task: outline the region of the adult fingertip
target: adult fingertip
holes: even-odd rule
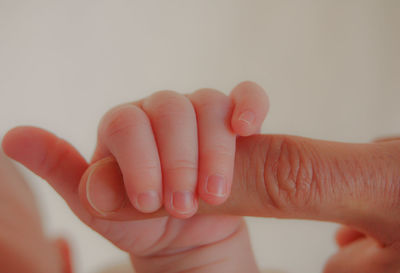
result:
[[[11,158],[23,164],[31,163],[32,164],[37,165],[37,158],[42,155],[45,145],[48,141],[47,135],[48,136],[47,132],[42,129],[34,127],[28,126],[18,126],[8,131],[4,137],[2,143],[2,147],[5,154]]]
[[[17,138],[20,133],[22,129],[22,127],[16,127],[11,129],[4,135],[1,145],[3,150],[6,155],[12,158],[16,151],[14,150],[19,146],[15,144],[19,143]]]

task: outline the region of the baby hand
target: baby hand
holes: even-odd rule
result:
[[[244,82],[228,96],[218,91],[210,89],[202,89],[188,95],[182,95],[172,91],[161,91],[137,102],[119,105],[106,113],[100,123],[98,133],[98,143],[92,160],[94,164],[86,171],[80,187],[83,201],[87,200],[87,204],[103,217],[120,209],[119,215],[129,212],[129,203],[138,210],[145,213],[158,211],[162,205],[172,215],[179,218],[187,218],[196,213],[199,198],[212,205],[222,204],[228,197],[231,188],[235,155],[236,134],[245,136],[258,132],[267,112],[268,104],[267,98],[263,90],[252,83]],[[122,173],[123,183],[119,172],[118,165]]]
[[[4,151],[12,158],[18,161],[47,181],[64,199],[77,216],[86,224],[120,248],[130,254],[138,272],[165,272],[163,267],[174,265],[179,272],[187,272],[183,268],[204,268],[203,272],[256,272],[256,266],[252,254],[245,225],[241,217],[222,215],[195,215],[199,198],[210,204],[221,204],[229,197],[233,176],[236,135],[247,136],[258,132],[268,110],[268,99],[262,88],[251,82],[243,82],[235,87],[229,97],[218,91],[210,89],[201,89],[188,96],[169,91],[162,91],[139,101],[118,106],[107,112],[99,124],[98,143],[90,165],[69,143],[46,131],[35,127],[19,127],[8,132],[3,141]],[[148,218],[149,212],[161,216],[168,215],[159,209],[163,206],[172,217],[162,217],[140,221],[136,219]],[[224,262],[215,263],[216,259]]]

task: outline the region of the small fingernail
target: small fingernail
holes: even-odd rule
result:
[[[239,117],[239,121],[240,120],[244,122],[245,122],[250,125],[251,124],[253,123],[255,119],[255,115],[254,113],[250,111],[245,111],[247,112],[243,112]]]
[[[86,191],[87,199],[93,209],[94,209],[101,214],[104,215],[117,211],[125,205],[127,198],[124,187],[123,180],[118,164],[113,160],[108,159],[97,162],[89,174],[86,186]]]
[[[224,176],[218,174],[214,174],[214,175],[209,176],[206,182],[206,186],[205,188],[207,193],[211,195],[213,195],[217,197],[223,197],[226,195],[227,187],[226,181]]]
[[[183,214],[187,214],[193,211],[194,207],[194,195],[192,192],[188,191],[177,191],[172,194],[172,198],[171,202],[172,204],[172,208],[178,212]]]
[[[161,201],[159,195],[156,191],[147,191],[137,195],[137,209],[145,213],[155,212],[159,209],[161,205]]]

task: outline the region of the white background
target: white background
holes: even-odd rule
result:
[[[267,90],[271,101],[271,110],[262,133],[295,134],[308,137],[351,142],[366,142],[377,136],[400,133],[400,1],[379,0],[375,1],[285,1],[217,0],[203,1],[72,0],[66,1],[46,0],[0,0],[0,138],[10,128],[23,124],[43,127],[68,140],[89,159],[94,147],[97,125],[103,113],[116,104],[136,100],[161,89],[170,89],[185,93],[204,87],[216,88],[227,93],[242,80],[255,80]],[[251,234],[258,261],[262,267],[279,268],[291,273],[320,272],[324,262],[335,250],[333,236],[336,225],[323,223],[267,219],[249,219]],[[64,234],[71,241],[78,273],[91,273],[109,263],[124,258],[123,254],[78,221],[45,182],[26,171],[40,203],[46,229],[50,235]]]

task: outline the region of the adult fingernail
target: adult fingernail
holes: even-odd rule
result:
[[[161,205],[161,201],[159,195],[156,191],[147,191],[137,195],[137,209],[145,213],[155,212],[159,209]]]
[[[91,167],[92,169],[89,174],[86,186],[86,191],[87,199],[92,208],[101,214],[104,215],[117,211],[125,205],[127,198],[124,187],[122,174],[116,161],[108,158],[97,162]]]
[[[178,212],[184,214],[188,214],[192,212],[194,208],[194,195],[192,192],[188,191],[177,191],[172,194],[172,208]]]
[[[239,120],[244,122],[250,125],[251,124],[253,123],[255,119],[255,115],[254,113],[250,111],[245,111],[247,112],[243,112],[239,117]]]
[[[214,174],[214,175],[209,176],[206,182],[206,186],[205,189],[208,194],[218,197],[224,197],[226,194],[227,189],[226,181],[224,176],[218,174]]]

